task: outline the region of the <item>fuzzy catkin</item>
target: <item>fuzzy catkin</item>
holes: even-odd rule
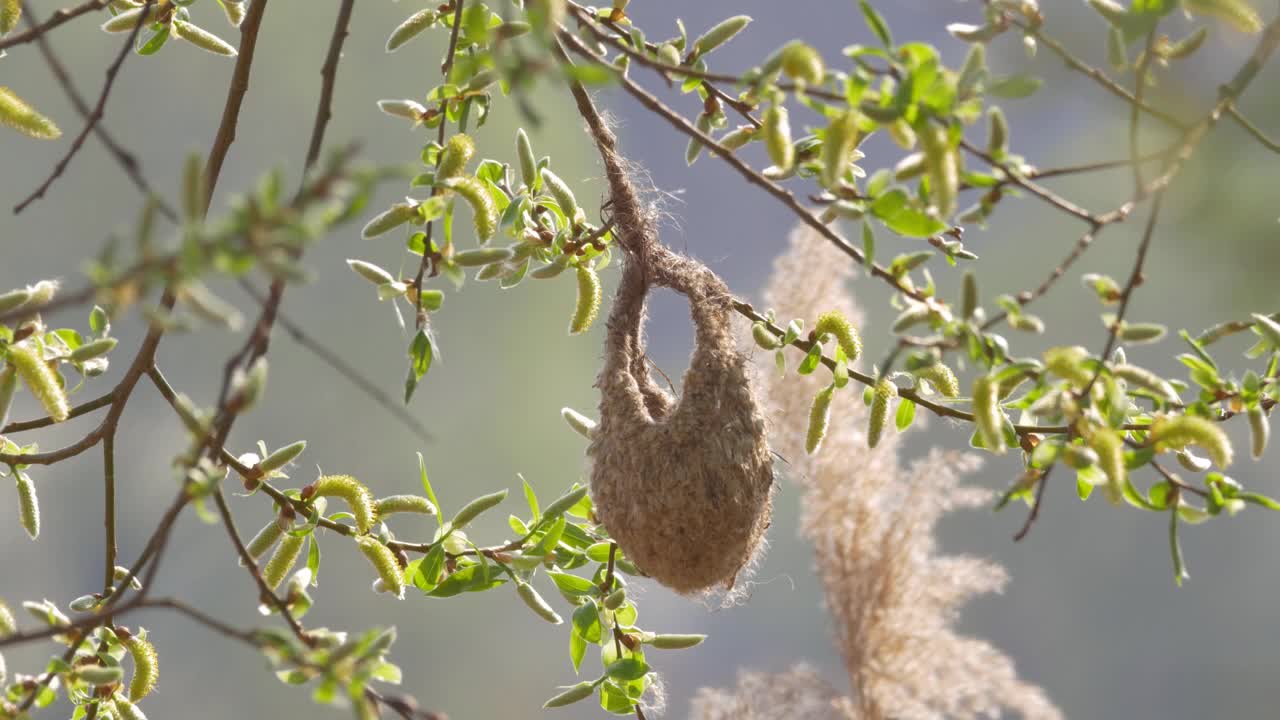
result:
[[[269,589],[274,590],[279,586],[295,563],[301,552],[306,536],[285,535],[262,571],[263,580]]]
[[[19,470],[16,474],[16,485],[19,498],[20,520],[22,526],[32,540],[37,539],[40,533],[41,521],[37,494],[33,481],[26,473]]]
[[[732,297],[724,283],[705,266],[659,245],[650,211],[643,206],[615,149],[616,141],[581,87],[574,87],[575,98],[601,154],[609,184],[616,237],[626,257],[622,278],[609,316],[604,366],[595,383],[601,392],[600,420],[587,453],[592,460],[590,487],[597,515],[624,553],[641,571],[681,594],[731,586],[756,553],[769,522],[774,477],[763,417],[754,395],[746,357],[738,351],[731,325]],[[652,285],[670,288],[688,298],[695,328],[695,346],[679,400],[670,396],[655,384],[646,365],[643,331],[647,293]]]
[[[337,497],[347,503],[355,519],[356,525],[360,533],[367,533],[377,519],[376,507],[373,496],[369,489],[353,477],[348,475],[330,475],[321,477],[314,482],[314,497]]]
[[[1233,457],[1233,449],[1227,435],[1216,422],[1199,416],[1183,415],[1157,419],[1151,427],[1150,438],[1158,450],[1179,450],[1193,444],[1199,445],[1206,450],[1213,461],[1220,469],[1224,469],[1231,464]]]
[[[69,405],[65,391],[55,371],[44,361],[37,347],[27,342],[9,345],[9,362],[15,369],[32,394],[41,404],[51,419],[57,422],[64,422],[69,417]]]
[[[569,334],[574,335],[586,332],[592,325],[598,314],[602,298],[602,287],[597,273],[591,266],[581,265],[576,268],[577,282],[577,296],[575,310],[570,323]]]
[[[138,636],[134,636],[123,642],[134,663],[134,673],[131,679],[128,693],[130,701],[136,703],[152,692],[157,684],[159,671],[157,654],[155,648],[148,640]]]

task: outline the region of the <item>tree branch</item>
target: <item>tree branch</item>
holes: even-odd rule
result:
[[[112,64],[107,68],[105,81],[96,104],[79,135],[75,138],[67,152],[56,165],[52,173],[32,194],[15,206],[13,214],[19,214],[31,203],[43,197],[56,179],[61,176],[73,158],[81,148],[88,135],[103,117],[107,100],[123,62],[130,53],[144,23],[139,22],[131,31]],[[142,10],[143,17],[148,13],[155,0],[145,0]]]

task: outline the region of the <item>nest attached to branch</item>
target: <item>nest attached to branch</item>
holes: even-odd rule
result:
[[[615,138],[583,94],[577,99],[606,166],[615,239],[626,255],[622,277],[608,321],[604,365],[595,385],[601,390],[600,419],[587,453],[592,459],[591,490],[597,515],[629,559],[644,572],[676,592],[690,594],[733,585],[738,573],[755,557],[770,521],[773,477],[772,458],[765,438],[765,421],[754,396],[746,356],[740,353],[730,324],[733,296],[720,278],[701,263],[671,251],[657,241],[653,215],[640,201],[615,147]],[[695,331],[695,347],[678,400],[662,390],[651,378],[646,361],[643,329],[648,291],[653,286],[670,288],[688,299]]]

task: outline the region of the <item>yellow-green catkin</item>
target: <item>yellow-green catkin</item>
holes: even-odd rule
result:
[[[959,178],[958,155],[949,140],[946,128],[933,124],[928,124],[916,131],[926,158],[930,181],[930,200],[941,218],[948,218],[954,211],[959,188]]]
[[[409,17],[394,30],[389,37],[385,48],[388,53],[393,52],[415,37],[436,22],[439,16],[438,11],[432,7],[420,11]]]
[[[579,334],[587,331],[593,323],[598,314],[602,298],[602,288],[600,280],[595,270],[591,266],[579,265],[577,269],[577,300],[569,331],[571,335]]]
[[[841,312],[835,310],[822,313],[818,318],[814,327],[814,332],[817,337],[828,334],[834,337],[850,363],[854,362],[862,353],[862,344],[859,334],[855,328]]]
[[[753,338],[758,346],[766,350],[773,350],[778,349],[781,345],[781,339],[776,335],[762,322],[755,322],[752,327]]]
[[[246,14],[246,5],[245,0],[223,0],[222,5],[228,23],[232,26],[238,28],[242,23]]]
[[[0,36],[4,35],[12,31],[17,25],[21,17],[22,6],[21,5],[21,0],[0,0]]]
[[[475,153],[476,148],[474,142],[468,135],[460,133],[452,136],[442,151],[436,174],[438,181],[457,176],[465,171],[467,165]]]
[[[267,563],[262,570],[263,581],[271,590],[275,590],[282,582],[297,560],[301,552],[306,536],[285,535]]]
[[[1254,459],[1259,459],[1263,456],[1269,437],[1270,428],[1268,419],[1264,411],[1259,407],[1251,407],[1248,412],[1248,418],[1251,430],[1251,454]]]
[[[65,421],[69,414],[69,406],[65,391],[54,370],[45,362],[38,349],[31,341],[9,345],[8,360],[30,391],[44,407],[50,418],[57,422]]]
[[[1247,0],[1183,0],[1182,5],[1185,10],[1191,13],[1210,15],[1225,21],[1241,32],[1252,33],[1259,32],[1263,26],[1262,18]]]
[[[314,489],[314,497],[337,497],[347,503],[355,519],[356,525],[360,533],[367,533],[377,520],[377,515],[374,497],[367,487],[350,475],[330,475],[318,478],[313,485]]]
[[[795,163],[795,150],[792,142],[788,111],[786,107],[779,104],[774,104],[769,107],[765,114],[761,131],[764,138],[770,159],[782,171],[789,171]]]
[[[544,187],[551,195],[571,224],[578,222],[580,213],[580,209],[575,196],[566,182],[548,168],[542,168],[541,175]]]
[[[2,598],[0,601],[0,639],[13,634],[17,631],[16,619],[11,610]]]
[[[1125,484],[1127,483],[1127,470],[1124,459],[1124,443],[1119,433],[1110,429],[1102,429],[1094,432],[1089,439],[1089,446],[1098,456],[1098,466],[1107,478],[1107,498],[1114,504],[1119,504],[1123,498]]]
[[[0,427],[4,427],[8,420],[8,415],[17,386],[17,375],[14,368],[6,364],[0,364]]]
[[[22,526],[32,540],[38,539],[40,531],[40,513],[37,494],[34,483],[25,472],[17,471],[15,475],[16,486],[19,499],[19,507],[20,521]]]
[[[952,398],[959,397],[959,382],[953,371],[945,363],[937,362],[918,369],[914,372],[917,377],[926,381],[936,390],[945,397]]]
[[[256,560],[266,553],[282,534],[284,529],[278,517],[268,522],[246,545],[247,554]],[[242,558],[241,565],[245,564]]]
[[[1158,419],[1152,425],[1150,432],[1150,439],[1155,445],[1158,451],[1170,450],[1177,451],[1194,444],[1203,447],[1218,468],[1227,468],[1233,460],[1233,450],[1229,439],[1218,423],[1199,416],[1177,415]]]
[[[136,635],[123,642],[134,663],[134,673],[130,683],[128,696],[130,701],[134,703],[138,702],[152,692],[156,686],[159,674],[158,659],[155,647],[145,638]]]
[[[482,242],[492,238],[496,233],[499,219],[496,203],[481,180],[472,176],[462,176],[444,179],[443,184],[463,198],[472,209],[476,235]]]
[[[408,203],[397,203],[372,219],[363,227],[362,234],[363,239],[371,239],[386,233],[408,222],[418,215],[417,205]]]
[[[983,374],[975,378],[972,388],[972,406],[978,431],[986,448],[996,454],[1003,454],[1007,449],[1004,431],[1004,419],[999,403],[998,395],[999,389],[992,374]]]
[[[875,384],[870,410],[870,415],[867,433],[868,447],[874,448],[879,444],[888,421],[891,408],[891,400],[898,395],[896,385],[886,378]]]
[[[823,166],[820,175],[821,183],[828,188],[840,185],[850,165],[852,154],[859,140],[859,133],[856,122],[857,116],[855,111],[850,110],[843,113],[832,121],[828,127],[822,148]]]
[[[373,566],[386,587],[395,596],[402,598],[405,588],[404,573],[397,560],[392,550],[372,536],[363,535],[356,538],[357,546]]]
[[[815,48],[801,41],[793,41],[785,46],[781,52],[780,62],[782,71],[788,76],[811,85],[820,83],[825,75],[825,67],[821,56]]]
[[[834,383],[818,392],[813,401],[810,411],[806,439],[806,451],[810,454],[814,454],[819,448],[827,433],[830,419],[830,408],[835,388]]]
[[[173,19],[171,26],[173,35],[211,53],[231,58],[239,54],[236,48],[217,36],[193,24],[179,20]]]
[[[29,136],[38,139],[55,139],[61,136],[61,131],[54,122],[34,109],[7,87],[0,86],[0,123]]]
[[[428,498],[409,494],[389,496],[379,499],[376,505],[376,513],[379,518],[398,513],[409,513],[431,515],[436,514],[436,509]]]
[[[1061,346],[1048,349],[1043,355],[1045,367],[1051,373],[1069,381],[1074,387],[1081,388],[1088,384],[1092,378],[1092,373],[1082,364],[1089,356],[1088,350],[1080,346]]]
[[[538,183],[537,162],[529,138],[523,129],[518,129],[516,138],[517,153],[522,180],[526,186],[532,190]]]

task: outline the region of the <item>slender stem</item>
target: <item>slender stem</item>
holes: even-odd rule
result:
[[[342,0],[336,20],[327,55],[321,70],[322,87],[304,166],[304,175],[313,168],[319,157],[327,125],[332,116],[332,102],[336,80],[337,68],[341,57],[343,45],[349,33],[349,26],[355,0]]]
[[[220,173],[230,148],[236,137],[239,117],[244,98],[249,88],[250,76],[256,52],[256,45],[268,0],[254,0],[249,6],[248,12],[240,28],[241,40],[221,120],[208,156],[205,172],[206,178],[206,196],[203,204],[206,214],[210,206]]]
[[[81,15],[91,12],[99,11],[107,6],[112,0],[87,0],[78,6],[56,10],[44,24],[29,29],[21,33],[12,34],[6,38],[0,38],[0,50],[36,40],[55,28]]]
[[[115,443],[115,428],[113,427],[103,436],[104,510],[105,539],[104,544],[105,561],[104,572],[104,592],[108,592],[114,582],[114,571],[117,557],[116,508]]]
[[[94,133],[121,167],[136,187],[146,195],[156,199],[160,211],[172,221],[177,221],[177,216],[171,206],[156,194],[142,173],[139,161],[135,155],[120,144],[107,129],[100,120],[93,128]],[[80,116],[87,121],[92,111],[53,48],[46,34],[42,33],[36,36],[35,41],[47,65]],[[23,17],[32,29],[40,26],[31,1],[22,0]]]
[[[19,214],[34,201],[43,197],[52,185],[62,174],[83,145],[85,140],[104,115],[106,104],[115,81],[125,59],[131,52],[135,41],[145,23],[139,22],[130,32],[114,60],[106,71],[106,78],[96,104],[81,131],[74,140],[63,157],[56,165],[52,173],[32,194],[15,206],[13,214]],[[145,17],[156,0],[145,0],[140,13]]]

